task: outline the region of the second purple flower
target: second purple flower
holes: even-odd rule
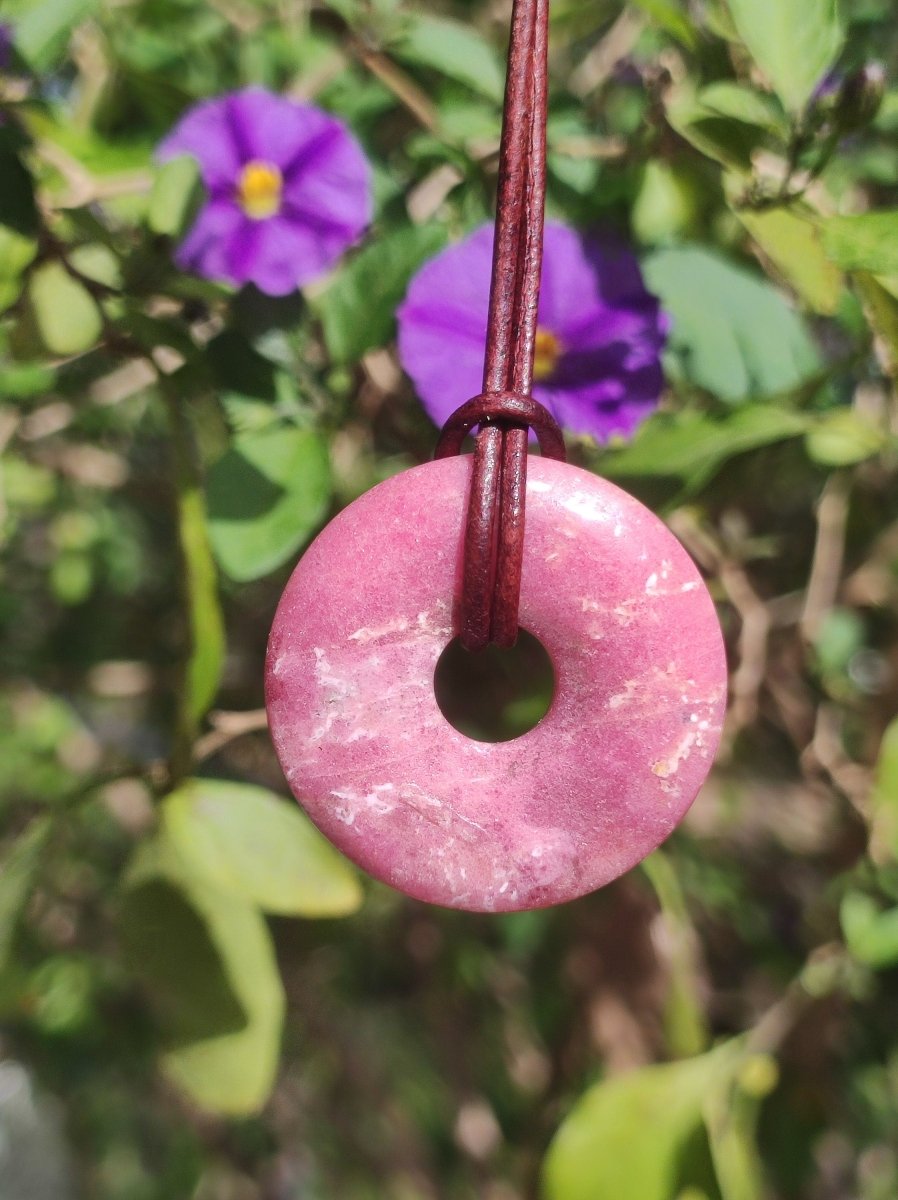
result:
[[[315,107],[297,103],[259,88],[250,88],[201,103],[189,110],[158,149],[160,162],[188,154],[196,159],[209,197],[176,255],[181,266],[207,278],[256,287],[271,296],[285,295],[322,275],[350,245],[356,242],[372,218],[371,171],[359,144],[340,121]]]
[[[590,239],[559,223],[548,223],[545,230],[543,273],[536,344],[534,396],[570,431],[604,440],[615,434],[629,436],[657,404],[664,382],[660,357],[669,323],[656,298],[646,290],[636,257],[620,244]],[[493,246],[493,227],[484,227],[427,263],[413,279],[399,314],[399,356],[432,420],[440,426],[457,407],[481,391]]]

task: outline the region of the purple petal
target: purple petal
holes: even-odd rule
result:
[[[482,390],[493,234],[491,227],[485,227],[426,263],[412,280],[405,299],[398,312],[400,358],[429,414],[437,425],[441,425],[455,409]]]
[[[546,225],[542,290],[539,317],[541,327],[557,336],[564,349],[552,377],[537,384],[533,392],[568,429],[604,440],[614,432],[628,436],[656,404],[664,384],[660,358],[668,323],[656,298],[646,290],[636,258],[618,242],[591,240],[557,223]],[[413,280],[399,312],[399,356],[432,420],[441,425],[455,408],[480,390],[484,355],[493,234],[487,226],[426,264]]]
[[[239,154],[228,115],[228,96],[201,103],[189,110],[157,149],[156,158],[163,162],[182,155],[189,155],[197,159],[204,184],[211,193],[233,194],[243,162]]]
[[[297,107],[297,111],[304,114],[308,125],[304,139],[294,141],[292,153],[284,167],[283,211],[285,216],[298,223],[306,225],[330,244],[328,264],[360,236],[371,220],[373,208],[370,168],[360,146],[338,120],[316,110]]]
[[[261,291],[274,296],[285,295],[324,273],[346,247],[347,239],[342,228],[329,228],[324,224],[317,228],[286,215],[280,215],[264,221],[248,222],[249,227],[235,245],[231,260],[232,277],[236,283],[253,283]]]
[[[181,267],[208,279],[234,282],[231,266],[233,247],[240,243],[250,222],[231,200],[212,200],[201,209],[194,224],[177,250],[176,260]]]
[[[360,147],[340,121],[311,106],[298,104],[259,88],[250,88],[198,105],[187,113],[159,148],[158,157],[163,160],[185,153],[195,156],[212,199],[178,253],[178,261],[206,276],[240,284],[251,282],[271,295],[285,294],[326,272],[338,258],[362,233],[372,218],[371,171]],[[272,218],[253,220],[241,212],[236,200],[243,167],[253,159],[270,163],[282,170],[283,182],[281,210]]]

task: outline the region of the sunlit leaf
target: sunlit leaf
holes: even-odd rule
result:
[[[669,124],[685,139],[705,155],[737,174],[747,175],[750,171],[754,152],[769,136],[766,128],[755,123],[734,119],[703,103],[688,81],[670,90],[666,97],[666,114]]]
[[[885,275],[898,274],[898,211],[889,211],[846,216],[832,216],[822,221],[823,246],[833,262],[847,270],[862,270]]]
[[[757,1143],[757,1125],[763,1101],[776,1086],[779,1074],[776,1061],[769,1054],[749,1054],[732,1074],[718,1079],[710,1088],[703,1107],[704,1116],[712,1158],[722,1200],[763,1200],[766,1195],[761,1157]]]
[[[171,380],[167,380],[167,398],[170,417],[177,492],[178,533],[183,567],[190,640],[180,712],[179,728],[181,743],[179,751],[182,755],[195,736],[198,725],[216,694],[223,669],[226,647],[224,621],[218,597],[218,578],[210,544],[205,500],[200,481],[192,429]]]
[[[654,21],[689,49],[694,48],[697,42],[696,31],[687,14],[685,4],[672,0],[635,0],[636,5],[649,15]]]
[[[775,99],[749,86],[725,80],[711,84],[701,89],[697,96],[698,103],[721,116],[778,133],[784,132],[786,128],[785,115]]]
[[[849,950],[859,961],[875,969],[891,967],[898,962],[898,906],[882,912],[873,898],[858,891],[851,891],[844,897],[840,909],[840,917],[844,936]]]
[[[265,429],[238,436],[229,450],[210,470],[207,483],[211,540],[218,562],[232,579],[244,581],[261,577],[287,561],[311,536],[327,512],[331,494],[331,476],[326,447],[317,433],[289,426]]]
[[[794,112],[801,110],[840,52],[844,39],[844,29],[840,18],[838,0],[726,0],[737,32],[787,108]]]
[[[51,65],[55,58],[62,54],[75,27],[99,7],[98,0],[39,0],[27,5],[15,21],[15,48],[34,69],[41,70]]]
[[[407,17],[402,35],[391,47],[392,52],[401,60],[412,65],[428,67],[495,101],[502,100],[504,88],[504,72],[498,55],[476,30],[469,25],[442,17],[421,12]]]
[[[126,951],[135,970],[146,981],[164,1036],[163,1070],[202,1108],[229,1115],[243,1115],[258,1111],[269,1096],[276,1070],[284,1010],[284,998],[268,929],[256,908],[232,893],[212,887],[182,861],[169,841],[162,836],[142,847],[127,877],[120,922]]]
[[[870,852],[875,862],[882,864],[898,860],[898,716],[886,728],[882,738],[877,761],[875,778],[871,798],[872,827]]]
[[[544,1200],[663,1200],[672,1200],[688,1185],[703,1181],[691,1178],[685,1158],[688,1145],[703,1128],[703,1106],[711,1086],[732,1070],[735,1052],[729,1044],[707,1054],[664,1065],[647,1067],[602,1081],[584,1094],[558,1130],[544,1164]]]
[[[286,801],[260,787],[211,779],[194,779],[182,785],[163,804],[163,819],[167,831],[186,863],[208,882],[255,903],[270,913],[311,917],[345,916],[358,908],[363,898],[356,873],[291,801]]]
[[[852,408],[844,408],[831,411],[821,416],[810,429],[805,440],[809,456],[816,462],[825,466],[835,467],[852,465],[875,455],[883,448],[886,440],[883,430]]]
[[[799,315],[794,311],[771,284],[708,249],[692,246],[661,250],[648,257],[643,264],[648,287],[661,297],[663,308],[671,315],[673,324],[669,344],[674,366],[684,379],[730,402],[790,391],[820,370],[820,357]]]
[[[356,362],[367,350],[387,344],[395,329],[395,311],[404,296],[411,276],[424,260],[434,255],[445,245],[446,233],[441,225],[411,227],[378,239],[359,253],[342,268],[326,291],[314,300],[313,305],[321,320],[329,353],[334,363]]]
[[[690,410],[675,414],[657,414],[645,422],[631,442],[621,449],[607,452],[601,459],[600,472],[614,478],[653,476],[680,478],[687,486],[687,490],[699,490],[729,459],[747,451],[799,436],[808,430],[809,418],[804,414],[778,406],[757,404],[743,407],[721,418]]]
[[[828,315],[836,311],[843,291],[844,281],[842,274],[825,252],[818,224],[792,210],[780,208],[763,211],[737,210],[737,214],[746,228],[786,281],[813,311]]]
[[[147,223],[154,233],[176,238],[186,231],[201,202],[204,195],[197,162],[192,156],[184,155],[170,160],[158,168],[150,196],[147,212]]]
[[[60,262],[43,263],[30,274],[28,292],[36,324],[42,340],[51,353],[59,355],[74,355],[90,349],[97,341],[102,330],[102,318],[98,305],[85,286],[72,276]]]
[[[706,197],[702,184],[692,175],[678,167],[658,160],[650,160],[644,167],[640,186],[631,211],[631,223],[634,234],[639,241],[648,245],[663,244],[695,232]]]

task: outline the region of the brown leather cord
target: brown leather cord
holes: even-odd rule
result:
[[[467,649],[481,649],[491,641],[509,647],[516,641],[524,538],[528,427],[535,430],[543,455],[563,460],[565,453],[561,431],[549,412],[531,397],[541,267],[546,158],[545,146],[548,19],[549,0],[514,0],[499,170],[495,242],[482,395],[464,404],[446,421],[436,449],[437,459],[458,453],[465,435],[479,425],[467,517],[459,635]]]

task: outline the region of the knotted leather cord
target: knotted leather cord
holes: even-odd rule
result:
[[[492,642],[509,647],[516,641],[524,539],[528,428],[535,429],[543,456],[565,460],[562,433],[548,411],[531,397],[541,269],[546,159],[545,147],[549,0],[514,0],[500,155],[493,264],[482,394],[455,411],[443,428],[434,457],[441,458],[458,453],[465,435],[478,425],[467,517],[459,633],[463,646],[474,651]]]

